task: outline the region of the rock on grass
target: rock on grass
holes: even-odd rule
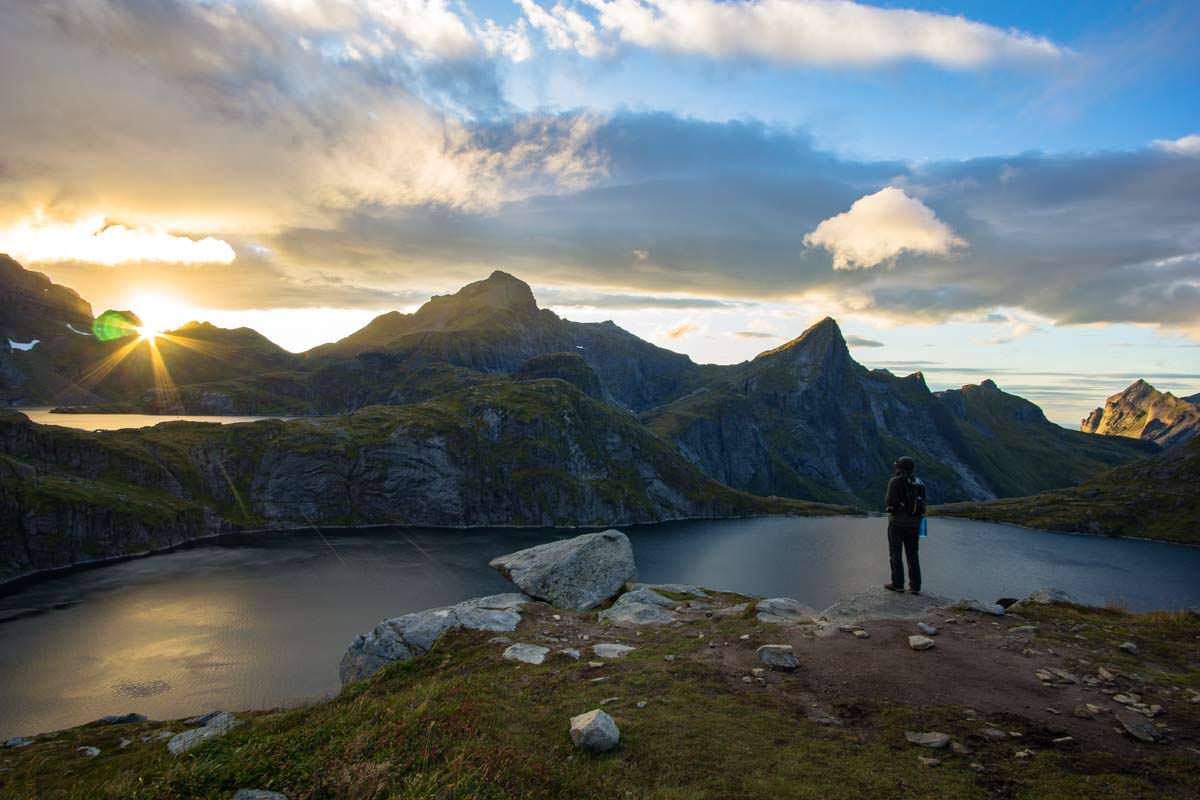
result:
[[[613,718],[601,709],[595,709],[572,718],[570,722],[570,735],[573,743],[579,749],[591,752],[604,752],[615,748],[619,742],[620,732]]]
[[[949,734],[938,732],[921,732],[905,731],[905,739],[911,744],[938,749],[945,748],[950,742],[951,738]]]
[[[756,653],[761,662],[776,669],[793,670],[797,668],[799,663],[791,645],[771,644],[759,646]]]
[[[563,608],[580,611],[591,609],[617,594],[625,584],[637,576],[631,543],[622,532],[611,529],[600,533],[587,534],[522,550],[495,558],[489,564],[518,586],[525,594]]]
[[[908,637],[908,642],[911,649],[919,651],[928,650],[934,647],[935,643],[932,639],[922,635],[913,635]]]

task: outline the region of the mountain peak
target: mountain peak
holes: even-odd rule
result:
[[[759,358],[776,355],[787,354],[809,361],[827,360],[834,357],[850,359],[849,350],[837,322],[832,317],[826,316],[808,328],[798,337],[778,347],[760,354]]]
[[[506,272],[495,270],[485,279],[468,284],[449,298],[459,302],[465,301],[473,306],[518,311],[537,311],[537,304],[530,286],[525,282]]]

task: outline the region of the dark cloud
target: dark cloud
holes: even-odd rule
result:
[[[736,331],[735,336],[742,338],[765,339],[777,339],[782,337],[774,333],[750,330]]]

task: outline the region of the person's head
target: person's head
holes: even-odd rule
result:
[[[905,456],[898,457],[894,464],[895,470],[898,475],[903,475],[910,476],[914,474],[915,470],[915,462],[911,457]]]

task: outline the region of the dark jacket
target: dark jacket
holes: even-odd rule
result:
[[[906,492],[905,482],[909,480],[908,476],[897,475],[890,478],[885,499],[885,506],[892,524],[901,527],[918,527],[922,516],[910,514],[905,502]],[[920,496],[924,496],[924,486],[918,478],[913,477],[914,489],[920,492]]]

